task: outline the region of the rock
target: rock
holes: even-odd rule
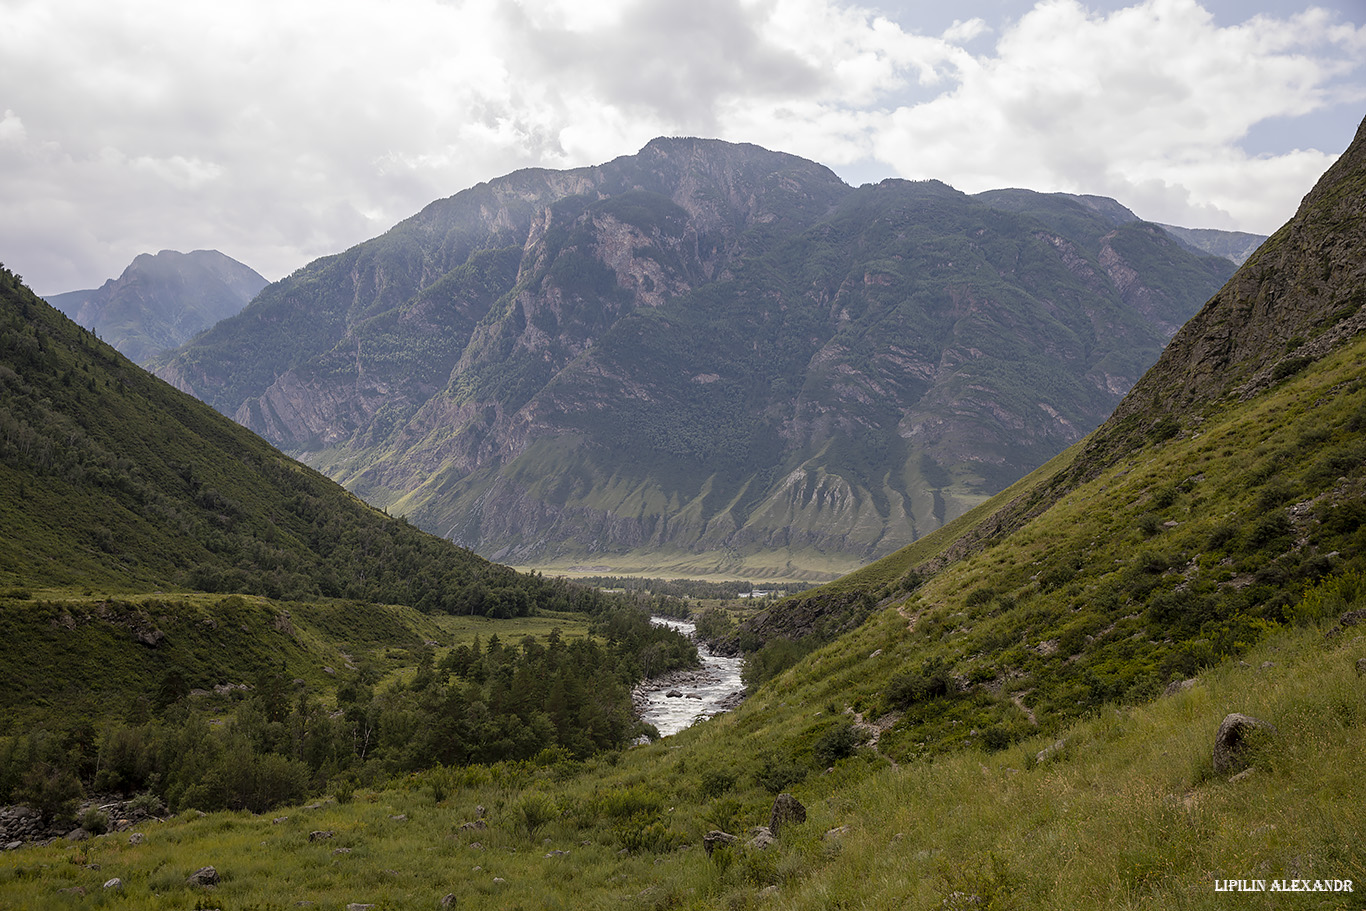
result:
[[[1169,697],[1190,689],[1194,687],[1195,683],[1195,679],[1192,678],[1179,681],[1174,681],[1167,686],[1164,691],[1164,696]]]
[[[390,815],[391,820],[402,822],[407,820],[409,818],[404,814],[400,814],[396,815]]]
[[[352,848],[343,847],[339,847],[333,851],[333,856],[339,856],[348,854],[352,852]]]
[[[146,839],[145,834],[138,832],[130,833],[129,840],[129,845],[139,845],[145,843]]]
[[[1356,669],[1357,677],[1366,676],[1366,658],[1362,658],[1357,660],[1355,667]]]
[[[154,628],[150,630],[136,630],[135,637],[138,642],[150,647],[156,647],[164,640],[165,634],[160,630]]]
[[[1359,624],[1366,620],[1366,609],[1360,609],[1347,612],[1340,616],[1338,626],[1326,633],[1326,638],[1332,639],[1342,634],[1346,629]]]
[[[288,820],[290,818],[287,816],[280,816],[282,817],[277,817],[271,820],[273,825],[278,825]]]
[[[848,825],[844,825],[827,830],[822,836],[822,840],[842,837],[848,834],[851,830]]]
[[[776,885],[771,885],[761,889],[756,896],[762,899],[773,897],[779,894],[780,888]]]
[[[330,830],[315,830],[310,833],[309,838],[309,842],[316,842],[332,838],[335,833]]]
[[[1053,744],[1038,752],[1035,757],[1036,763],[1042,763],[1047,761],[1060,753],[1066,747],[1066,738],[1056,740]]]
[[[718,830],[711,830],[703,837],[703,843],[706,853],[710,855],[719,847],[727,847],[735,844],[739,839],[735,836]]]
[[[684,694],[680,691],[675,689],[666,693],[666,698],[682,698]]]
[[[194,886],[215,886],[219,884],[221,879],[216,869],[212,866],[206,866],[197,870],[187,878],[187,885]]]
[[[544,855],[545,858],[548,858],[564,856],[568,856],[570,852],[566,850],[560,850],[556,849]]]
[[[23,847],[23,842],[18,840],[7,842],[4,846],[4,851],[10,851],[17,850]]]
[[[1253,775],[1255,771],[1255,768],[1249,768],[1237,774],[1232,776],[1229,780],[1230,783],[1236,783],[1247,779]]]
[[[448,893],[439,900],[439,907],[446,908],[456,907],[456,895],[453,893]]]
[[[777,840],[771,830],[766,825],[752,829],[750,833],[752,837],[748,843],[749,847],[759,850],[764,850],[776,843]]]
[[[1245,763],[1243,756],[1248,735],[1259,729],[1275,732],[1276,728],[1269,723],[1256,718],[1239,713],[1230,713],[1222,721],[1217,732],[1213,749],[1213,765],[1215,773],[1221,775],[1240,771]]]
[[[469,830],[482,830],[487,829],[487,824],[481,819],[477,819],[474,821],[468,822],[460,826],[460,830],[464,831]]]
[[[768,828],[774,837],[778,836],[782,826],[788,822],[799,823],[806,822],[806,808],[789,793],[778,794],[772,806]]]
[[[121,879],[117,878],[114,878],[107,881],[103,884],[103,889],[108,890],[121,890],[123,886]]]
[[[91,833],[85,829],[79,827],[64,835],[66,841],[82,841],[91,838]]]

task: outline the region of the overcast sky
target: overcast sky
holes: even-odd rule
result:
[[[856,4],[833,0],[241,0],[226,4],[166,0],[0,0],[0,260],[44,294],[97,286],[142,252],[217,248],[273,278],[380,233],[435,199],[525,166],[576,167],[632,153],[657,135],[691,135],[750,142],[820,161],[854,185],[890,177],[937,178],[967,192],[1011,186],[1112,196],[1151,221],[1269,233],[1290,217],[1302,196],[1350,140],[1366,109],[1366,0],[1314,6],[1292,0],[1041,0],[971,0]]]

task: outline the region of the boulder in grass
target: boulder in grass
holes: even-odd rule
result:
[[[197,870],[187,878],[187,884],[193,886],[215,886],[219,884],[221,880],[220,876],[213,866],[207,866]]]
[[[792,794],[784,793],[778,795],[774,802],[771,812],[768,828],[773,836],[777,837],[782,826],[787,822],[802,823],[806,821],[806,809]]]
[[[1215,773],[1220,775],[1238,772],[1247,764],[1245,756],[1248,737],[1257,730],[1275,732],[1276,728],[1268,722],[1240,713],[1229,713],[1221,723],[1217,732],[1213,749],[1213,765]]]
[[[703,845],[706,853],[710,855],[719,847],[727,847],[733,845],[738,841],[737,837],[719,830],[712,830],[705,835],[703,839]]]

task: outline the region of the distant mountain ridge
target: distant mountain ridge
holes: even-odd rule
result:
[[[157,353],[180,346],[199,332],[240,311],[269,281],[251,268],[215,250],[198,250],[188,253],[162,249],[158,254],[139,254],[117,279],[110,279],[96,289],[67,292],[46,297],[52,305],[84,327],[90,328],[133,361],[144,364]]]
[[[1194,229],[1155,222],[1179,244],[1192,252],[1221,257],[1241,266],[1267,237],[1263,235],[1215,229]],[[1075,201],[1116,225],[1142,221],[1135,213],[1114,199],[1092,195],[1053,193],[1045,195]],[[978,193],[975,198],[1004,207],[1029,204],[1030,199],[1041,195],[1027,190],[1004,189]]]
[[[817,163],[752,146],[693,139],[658,139],[633,156],[574,171],[522,170],[434,203],[378,238],[314,263],[264,290],[248,308],[154,365],[158,373],[366,497],[495,560],[546,566],[625,566],[649,553],[654,571],[761,576],[840,572],[895,549],[954,518],[1080,438],[1104,418],[1178,328],[1233,271],[1229,261],[1192,254],[1155,225],[1116,219],[1065,195],[1007,191],[1009,203],[963,194],[937,181],[888,181],[854,190]]]

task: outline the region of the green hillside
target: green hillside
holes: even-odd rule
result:
[[[33,295],[12,272],[0,270],[0,631],[12,645],[0,659],[0,803],[28,799],[55,813],[54,793],[147,791],[167,801],[260,809],[319,791],[335,780],[367,780],[444,761],[527,759],[547,749],[579,757],[622,746],[646,731],[633,718],[629,687],[646,674],[695,664],[697,651],[678,634],[651,627],[641,605],[559,580],[516,573],[381,513],[217,413],[148,374]],[[440,661],[479,679],[427,693]]]
[[[489,613],[496,605],[467,601],[478,590],[517,589],[547,603],[557,595],[549,582],[517,574],[385,516],[201,404],[167,386],[52,309],[6,271],[0,274],[0,523],[0,584],[30,589],[95,587],[110,592],[143,592],[166,587],[293,598],[340,597],[458,613]]]

